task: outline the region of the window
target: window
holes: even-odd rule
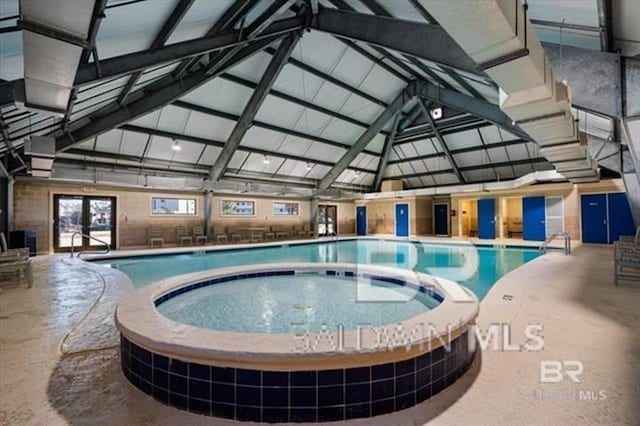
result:
[[[152,197],[151,208],[151,215],[196,215],[196,199],[163,198],[161,197]]]
[[[223,216],[251,216],[255,215],[255,201],[244,201],[222,200],[222,204],[221,204]]]
[[[299,216],[299,203],[293,203],[273,202],[273,215],[280,216]]]

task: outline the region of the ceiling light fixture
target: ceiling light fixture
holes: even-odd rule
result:
[[[263,164],[265,164],[265,165],[270,163],[270,162],[269,158],[265,155],[263,160]]]
[[[181,150],[181,146],[180,146],[178,141],[176,140],[174,140],[174,142],[172,146],[172,150],[175,151],[179,151]]]
[[[306,163],[306,170],[309,171],[313,168],[312,167],[311,163]]]

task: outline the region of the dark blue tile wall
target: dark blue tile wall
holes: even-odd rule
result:
[[[269,422],[303,422],[334,421],[375,416],[408,408],[429,398],[453,383],[469,368],[474,356],[468,349],[468,334],[465,333],[451,343],[449,348],[442,347],[412,359],[374,366],[332,370],[279,372],[217,367],[185,362],[152,353],[121,337],[121,361],[124,375],[133,385],[162,403],[195,413],[244,421]]]

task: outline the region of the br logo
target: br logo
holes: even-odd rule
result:
[[[566,360],[562,361],[552,360],[544,360],[540,362],[540,383],[557,383],[562,382],[565,378],[577,383],[581,382],[584,369],[583,363],[576,360]]]

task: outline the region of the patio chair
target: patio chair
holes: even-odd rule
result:
[[[242,234],[235,229],[233,227],[229,232],[230,241],[233,242],[240,242],[242,239]]]
[[[148,230],[148,243],[150,248],[153,248],[157,243],[159,247],[162,247],[164,243],[164,239],[161,235],[161,232],[159,228],[153,227],[149,227]]]
[[[30,289],[33,284],[33,278],[32,265],[29,256],[29,248],[23,248],[21,249],[8,250],[0,254],[0,274],[13,273],[17,273],[19,278],[26,278],[28,285]]]
[[[297,227],[296,226],[292,226],[291,233],[291,237],[294,238],[298,238],[303,237],[305,236],[305,232],[301,229],[297,229]]]
[[[270,226],[267,231],[264,234],[264,239],[267,240],[275,240],[275,234],[272,228]]]
[[[227,243],[228,241],[228,237],[226,231],[222,228],[214,228],[214,232],[215,240],[218,243]]]
[[[255,230],[251,231],[251,242],[262,242],[263,240],[263,231],[262,231]]]
[[[276,229],[275,234],[276,238],[280,239],[281,238],[289,238],[290,234],[284,227],[278,227],[280,228]]]
[[[187,227],[177,227],[176,229],[177,237],[177,241],[180,246],[185,245],[193,245],[193,238],[189,233],[189,231]]]
[[[203,244],[203,245],[208,243],[208,237],[204,232],[204,228],[202,227],[193,227],[193,236],[195,239],[195,243],[198,244]]]

